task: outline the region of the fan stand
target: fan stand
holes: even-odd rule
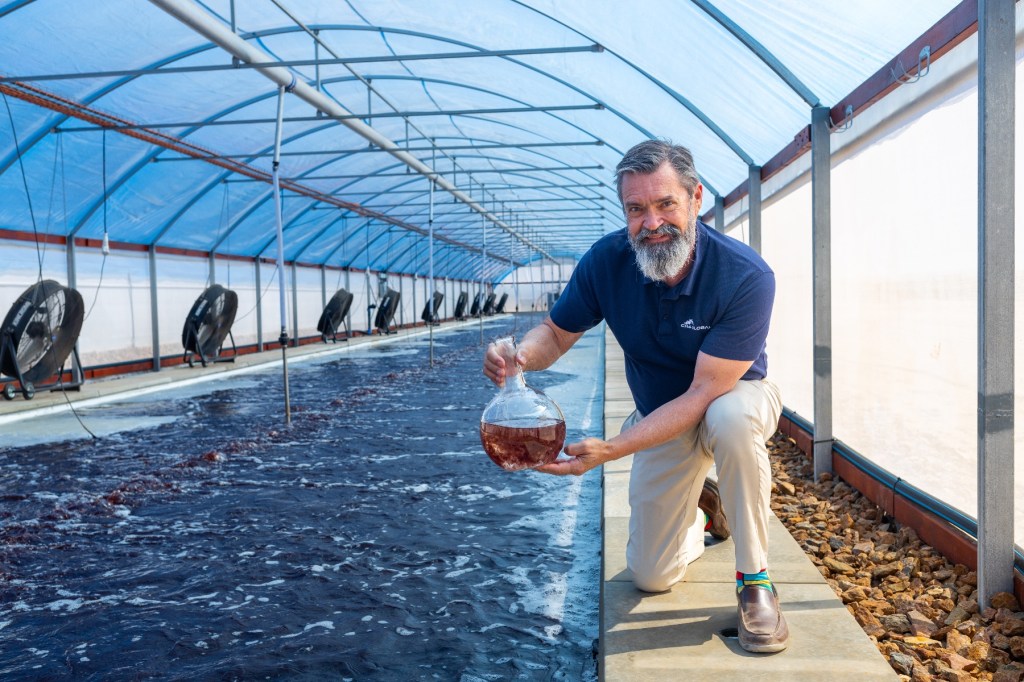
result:
[[[337,335],[340,330],[334,326],[332,319],[327,319],[325,323],[326,328],[322,334],[322,340],[325,344],[328,340],[329,335],[333,344],[338,342]],[[342,323],[345,329],[345,337],[341,340],[346,343],[351,335],[347,320],[343,318]]]
[[[64,370],[63,365],[57,373],[58,380],[49,384],[37,385],[24,379],[20,369],[15,361],[16,378],[21,387],[21,392],[25,400],[31,400],[35,395],[37,391],[44,390],[54,391],[73,390],[78,390],[84,382],[84,376],[76,344],[73,349],[71,369],[72,379],[69,384],[62,381]],[[16,351],[9,331],[0,334],[0,365],[6,356],[15,357]],[[7,400],[14,400],[18,391],[14,385],[14,381],[9,381],[4,383],[2,391],[3,398]]]
[[[29,400],[33,398],[35,394],[35,388],[31,382],[26,382],[23,378],[21,371],[16,362],[16,349],[12,340],[10,330],[4,330],[0,335],[0,364],[2,364],[2,360],[7,357],[15,358],[14,366],[16,373],[16,378],[21,387],[21,391],[25,399]],[[3,385],[3,397],[7,400],[13,400],[17,391],[12,380]]]
[[[56,391],[73,390],[78,391],[84,382],[84,376],[78,351],[77,344],[73,348],[71,358],[71,383],[66,383],[59,381],[49,386],[48,390],[52,392]],[[62,378],[64,370],[63,365],[59,371],[57,376]]]
[[[229,362],[233,363],[238,353],[233,337],[233,333],[229,330],[228,337],[231,341],[232,353],[230,357],[221,357],[221,352],[224,347],[223,342],[218,350],[217,358],[210,360],[203,352],[201,346],[198,342],[198,329],[192,319],[187,322],[186,343],[183,345],[189,346],[188,341],[194,341],[193,345],[197,348],[196,352],[186,350],[183,357],[183,361],[188,363],[189,367],[194,367],[194,360],[196,355],[198,355],[202,366],[206,367],[209,362],[219,363],[222,362]]]

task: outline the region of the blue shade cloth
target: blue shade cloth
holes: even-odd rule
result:
[[[270,0],[236,3],[236,33],[273,60],[356,59],[346,64],[295,65],[294,74],[443,176],[548,256],[579,257],[597,238],[622,226],[612,171],[624,151],[647,136],[664,137],[691,147],[707,190],[724,196],[747,181],[749,163],[763,165],[809,124],[812,102],[832,107],[955,7],[953,0],[863,0],[853,3],[644,0],[640,2],[533,0],[308,0],[280,3],[323,41],[322,47]],[[255,69],[200,70],[230,64],[232,56],[152,3],[135,0],[83,3],[72,0],[0,3],[0,77],[95,73],[89,77],[22,81],[0,111],[0,228],[117,241],[254,257],[276,253],[271,169],[278,87]],[[285,97],[284,123],[281,170],[284,179],[285,258],[302,262],[424,274],[427,267],[428,181],[338,121],[320,117],[303,99]],[[485,257],[483,219],[444,190],[434,194],[435,275],[495,279],[537,256],[521,239],[490,223]],[[123,131],[98,132],[95,123],[23,100],[28,88],[38,88],[54,101],[142,126],[211,159],[196,160]],[[193,8],[229,26],[231,11],[228,0],[191,3]],[[460,58],[464,52],[537,49],[537,53]],[[448,58],[366,62],[358,58],[430,54]],[[354,203],[380,212],[369,221],[351,210]],[[128,74],[108,72],[183,68],[190,71]],[[777,65],[783,65],[804,90],[781,78]],[[602,51],[552,51],[598,44]],[[246,164],[246,175],[216,161]]]

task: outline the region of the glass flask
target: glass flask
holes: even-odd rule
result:
[[[481,442],[490,459],[508,472],[531,468],[552,462],[558,457],[565,439],[566,429],[564,417],[558,405],[543,393],[526,385],[522,369],[515,361],[517,350],[513,336],[495,341],[496,350],[505,360],[505,384],[485,408],[481,416],[480,429]]]

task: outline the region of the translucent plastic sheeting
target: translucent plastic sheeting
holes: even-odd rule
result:
[[[851,141],[833,135],[833,147],[843,143],[831,175],[833,429],[836,437],[884,470],[970,516],[977,517],[977,328],[978,242],[977,219],[977,87],[964,81],[963,64],[955,56],[947,73],[937,69],[926,93],[927,106],[918,106],[908,98],[895,107],[885,105],[861,122],[862,140]],[[764,255],[777,273],[778,288],[769,345],[769,374],[781,387],[785,406],[813,422],[810,178],[795,171],[795,181],[783,192],[773,196],[774,186],[768,188],[763,224]],[[1024,408],[1021,358],[1024,351],[1020,284],[1022,273],[1017,265],[1016,468],[1020,474],[1024,439],[1019,416]],[[1020,125],[1024,70],[1018,45],[1017,116]],[[1024,547],[1024,509],[1016,505],[1015,542]],[[1015,499],[1024,499],[1024,482],[1017,476]],[[1024,261],[1024,245],[1017,239],[1018,264]],[[1016,156],[1021,159],[1024,147],[1018,136]],[[973,39],[959,48],[970,55]],[[1018,189],[1024,188],[1024,178],[1016,174]]]
[[[779,386],[784,406],[813,421],[813,375],[811,237],[810,184],[802,183],[798,188],[765,204],[762,215],[762,255],[776,273],[776,295],[767,344],[769,378]]]
[[[537,228],[530,236],[547,251],[577,258],[597,237],[619,226],[611,172],[623,151],[647,136],[664,136],[692,147],[709,190],[724,194],[745,183],[748,163],[764,164],[810,121],[810,103],[835,104],[956,5],[952,0],[910,0],[896,4],[873,0],[840,7],[792,1],[768,5],[754,1],[621,3],[607,0],[579,4],[537,0],[292,2],[278,3],[320,36],[321,47],[276,4],[262,0],[235,5],[237,33],[273,60],[354,59],[347,64],[295,65],[294,74],[426,163],[511,225]],[[269,173],[278,87],[253,69],[199,70],[229,64],[229,55],[150,2],[115,0],[86,10],[70,0],[0,4],[0,60],[6,77],[163,68],[164,74],[114,74],[29,82],[59,98],[154,130],[264,174]],[[30,197],[43,232],[97,238],[105,229],[118,241],[255,256],[272,247],[274,226],[270,186],[210,163],[78,120],[8,96],[12,121],[0,119],[0,224],[15,230],[33,230],[19,169],[24,165]],[[289,95],[284,102],[282,175],[318,194],[284,192],[285,258],[337,265],[337,245],[360,226],[324,208],[339,200],[361,203],[415,226],[425,227],[427,185],[338,121],[317,119],[311,105]],[[470,249],[448,263],[463,276],[482,235],[461,227],[467,209],[442,192],[435,209],[435,230]],[[532,54],[359,62],[364,57],[511,50]],[[232,6],[225,0],[188,4],[228,26]],[[512,239],[495,228],[489,242],[504,256]],[[394,112],[449,112],[404,119]],[[593,212],[580,225],[569,208]],[[483,264],[484,277],[496,276],[495,267]],[[796,77],[787,84],[780,65]],[[516,245],[517,261],[528,252]]]

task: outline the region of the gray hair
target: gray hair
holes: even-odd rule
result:
[[[687,189],[691,197],[700,181],[694,165],[692,154],[687,148],[664,140],[651,139],[640,143],[628,150],[616,168],[616,176],[617,192],[621,203],[622,197],[622,183],[624,175],[633,173],[650,174],[656,171],[663,163],[668,162],[675,171],[681,184]]]

